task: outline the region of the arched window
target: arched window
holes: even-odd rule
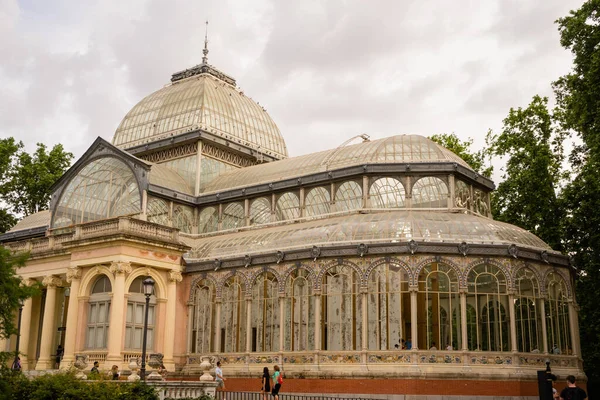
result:
[[[191,353],[197,353],[204,354],[217,351],[215,347],[216,334],[215,325],[216,321],[215,292],[215,288],[211,281],[206,279],[201,279],[192,290],[194,294],[193,301],[193,312],[191,324]]]
[[[276,203],[276,217],[278,221],[296,219],[300,217],[300,208],[299,199],[296,194],[291,192],[287,192],[280,196]]]
[[[246,318],[247,318],[244,283],[239,275],[235,275],[226,281],[223,287],[222,293],[221,330],[221,352],[229,353],[246,351],[246,341],[247,337],[246,328]]]
[[[460,308],[459,281],[458,276],[454,270],[445,264],[434,262],[422,268],[418,280],[418,309],[427,310],[427,314],[422,312],[417,314],[418,334],[418,342],[420,348],[428,349],[433,346],[439,349],[446,349],[449,345],[453,350],[462,348]],[[449,315],[453,315],[450,321]]]
[[[413,185],[412,194],[412,207],[417,208],[446,208],[448,204],[448,188],[446,184],[442,179],[435,177],[425,177],[420,179]]]
[[[515,311],[517,343],[518,351],[523,352],[530,352],[534,350],[543,351],[542,347],[541,336],[542,332],[541,325],[541,316],[539,312],[539,285],[535,276],[531,270],[522,267],[518,272],[515,283],[516,290],[515,299]]]
[[[348,211],[362,208],[362,187],[357,182],[353,181],[348,181],[343,183],[337,188],[335,197],[336,211]]]
[[[257,277],[252,289],[251,326],[251,352],[270,352],[279,350],[279,339],[280,335],[279,320],[280,320],[278,291],[278,283],[275,277],[272,273],[265,272]]]
[[[206,207],[200,212],[199,217],[199,225],[198,227],[199,233],[205,233],[216,232],[218,229],[218,209],[215,207]]]
[[[466,183],[462,181],[457,179],[455,182],[455,207],[459,208],[470,209],[471,207],[471,197],[470,186],[466,184]]]
[[[257,225],[266,224],[271,222],[271,205],[269,200],[265,198],[258,198],[253,200],[250,207],[250,225]]]
[[[550,352],[556,354],[571,354],[571,348],[572,350],[570,331],[567,288],[565,282],[560,275],[551,272],[548,276],[546,285],[547,293],[547,299],[545,305],[547,334],[548,344]]]
[[[309,217],[327,214],[330,213],[331,196],[330,195],[329,190],[323,187],[317,187],[312,189],[306,194],[305,201],[305,215]]]
[[[387,177],[385,178],[380,178],[373,182],[369,190],[369,195],[371,203],[370,206],[373,208],[401,208],[405,206],[405,191],[404,187],[400,181],[396,179]]]
[[[307,270],[300,268],[291,273],[286,285],[286,289],[284,301],[285,317],[283,321],[284,325],[284,351],[301,351],[314,350],[314,334],[315,330],[314,325],[315,320],[314,313],[314,297],[312,291],[312,284],[308,278],[309,274]]]
[[[125,348],[131,350],[142,350],[142,345],[145,311],[145,296],[143,292],[143,281],[146,277],[137,277],[131,284],[129,288],[129,296],[127,300],[126,331],[125,329]],[[154,340],[155,314],[156,298],[154,292],[150,299],[148,311],[147,348],[153,350]]]
[[[181,232],[187,233],[191,233],[192,229],[193,221],[193,212],[191,208],[187,206],[181,205],[175,205],[173,212],[173,226],[181,230]]]
[[[223,210],[222,221],[222,228],[223,230],[239,228],[245,226],[244,206],[239,203],[230,203],[225,206]]]
[[[509,325],[506,311],[509,307],[506,278],[500,269],[494,265],[482,264],[472,269],[469,273],[467,282],[468,286],[467,303],[475,309],[477,324],[476,341],[469,337],[469,342],[470,350],[480,349],[484,351],[509,351],[510,347],[509,340]]]
[[[53,221],[52,228],[56,228],[124,215],[138,214],[141,210],[141,195],[137,181],[131,169],[122,161],[113,157],[104,157],[93,161],[82,168],[71,180],[62,193],[60,199],[53,212]]]
[[[87,328],[86,337],[86,349],[106,349],[109,327],[109,320],[112,288],[109,278],[105,275],[101,275],[96,280],[92,288],[88,304]]]
[[[409,277],[404,269],[392,264],[385,263],[378,266],[370,274],[368,280],[367,315],[368,324],[367,329],[368,350],[392,350],[401,347],[401,339],[412,342],[410,327],[411,322],[410,305],[410,294],[408,290]]]
[[[150,198],[147,204],[147,220],[150,222],[160,224],[165,226],[169,224],[169,205],[165,200],[156,198]]]
[[[359,290],[359,276],[350,266],[338,265],[327,270],[323,277],[322,288],[322,313],[321,317],[322,335],[322,350],[359,350],[361,345],[362,325],[362,302]]]

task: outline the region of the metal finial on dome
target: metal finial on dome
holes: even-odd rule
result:
[[[207,61],[207,56],[209,51],[207,47],[208,43],[207,37],[208,25],[208,21],[206,21],[205,39],[204,44],[203,54],[202,63],[204,64],[208,64]]]

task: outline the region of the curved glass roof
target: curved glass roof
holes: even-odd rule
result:
[[[509,224],[470,214],[445,212],[392,210],[362,214],[355,214],[291,224],[244,231],[199,238],[180,236],[181,241],[193,248],[185,259],[197,261],[229,257],[242,256],[247,254],[283,251],[298,248],[336,244],[357,244],[362,243],[422,241],[479,244],[514,244],[538,249],[551,250],[549,246],[530,232]]]
[[[424,136],[416,135],[399,135],[381,139],[291,158],[236,170],[223,174],[205,189],[204,193],[213,192],[264,183],[268,183],[351,166],[378,163],[400,163],[453,162],[471,169],[467,163],[455,154]]]
[[[149,183],[159,186],[177,191],[186,194],[193,195],[192,190],[183,177],[171,169],[163,165],[157,164],[152,164],[150,172],[148,176]]]
[[[200,128],[265,154],[280,158],[287,158],[287,149],[283,138],[278,128],[265,109],[231,85],[209,74],[205,73],[172,83],[146,97],[131,109],[121,122],[115,133],[112,142],[116,147],[127,148],[151,142]]]

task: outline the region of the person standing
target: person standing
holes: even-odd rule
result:
[[[59,344],[56,351],[55,360],[55,364],[54,368],[57,369],[60,367],[60,363],[62,359],[64,352],[63,346]]]
[[[272,377],[273,383],[272,395],[274,398],[274,400],[279,400],[279,393],[283,380],[278,365],[274,365],[274,371],[275,371]]]
[[[560,394],[560,400],[582,400],[587,398],[587,393],[582,389],[576,386],[576,378],[572,375],[567,376],[567,387],[562,390]]]
[[[215,372],[216,377],[215,380],[217,383],[217,389],[215,390],[222,392],[222,400],[226,400],[225,391],[225,387],[223,373],[221,367],[221,363],[219,360],[216,365]]]
[[[99,374],[99,362],[97,361],[95,361],[91,370],[91,374]]]
[[[271,387],[270,382],[271,379],[268,367],[264,367],[263,372],[261,389],[263,394],[263,400],[268,400],[268,397],[271,391]]]
[[[112,376],[112,380],[119,380],[119,370],[117,365],[113,365],[111,369]]]

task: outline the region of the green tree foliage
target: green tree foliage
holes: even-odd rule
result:
[[[5,188],[9,179],[9,173],[14,165],[17,154],[22,149],[23,145],[21,142],[17,142],[12,138],[7,138],[5,139],[0,139],[0,188]],[[6,208],[4,208],[0,203],[0,234],[5,232],[13,226],[17,221],[14,215]]]
[[[490,178],[494,168],[491,165],[485,166],[489,154],[486,148],[474,152],[471,148],[474,140],[470,138],[466,141],[462,141],[453,133],[451,134],[438,134],[430,136],[429,139],[430,139],[451,151],[460,157],[474,170],[483,176]]]
[[[50,188],[64,173],[70,165],[73,155],[65,150],[61,144],[55,145],[49,152],[44,144],[38,143],[36,151],[32,154],[25,152],[19,152],[15,167],[8,174],[8,179],[2,191],[3,198],[11,207],[15,213],[29,215],[48,208],[51,193]]]
[[[15,316],[19,307],[20,302],[28,298],[37,293],[38,289],[36,286],[27,286],[23,285],[21,279],[17,274],[16,269],[24,264],[29,255],[22,253],[18,255],[11,254],[9,250],[0,245],[0,338],[5,338],[17,332],[17,328],[15,322]]]
[[[508,116],[504,119],[502,133],[491,137],[491,151],[494,155],[507,158],[502,181],[492,196],[492,208],[495,219],[517,225],[534,233],[556,250],[562,250],[562,239],[561,218],[564,214],[557,191],[564,175],[560,172],[563,159],[562,143],[564,134],[553,120],[553,116],[548,110],[548,99],[535,96],[527,108],[510,109]]]
[[[561,44],[573,53],[573,67],[571,72],[554,82],[554,88],[564,127],[575,133],[581,141],[570,157],[572,167],[575,176],[565,189],[563,196],[566,209],[565,228],[565,238],[567,251],[574,257],[575,264],[580,271],[578,275],[576,292],[580,311],[580,328],[582,352],[584,367],[589,379],[588,387],[600,387],[600,310],[598,307],[600,280],[600,21],[600,0],[588,0],[577,10],[571,11],[569,15],[557,21],[561,38]]]

